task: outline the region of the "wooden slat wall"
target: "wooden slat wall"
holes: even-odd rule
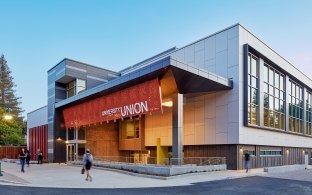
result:
[[[86,147],[90,149],[94,157],[113,156],[121,156],[121,154],[119,148],[119,131],[118,122],[109,122],[111,123],[106,123],[94,125],[87,127],[86,134],[86,138],[87,142]]]
[[[0,159],[4,158],[13,159],[17,159],[19,154],[19,152],[22,148],[26,148],[26,146],[22,147],[18,146],[14,147],[16,146],[0,146]]]
[[[242,145],[238,148],[243,147],[241,148],[255,147],[256,149],[256,156],[252,156],[251,159],[251,168],[260,168],[265,167],[280,166],[287,165],[300,164],[304,164],[304,157],[306,153],[308,154],[309,158],[309,164],[312,164],[311,157],[311,155],[312,149],[304,148],[295,148],[285,147],[263,146],[250,146]],[[260,150],[267,149],[274,150],[281,149],[282,147],[282,154],[284,155],[278,156],[260,156]],[[239,153],[239,160],[238,169],[245,169],[245,165],[243,156],[243,152],[242,149]]]
[[[184,157],[226,157],[227,169],[236,169],[237,167],[237,160],[238,152],[237,145],[197,145],[193,146],[184,146]]]

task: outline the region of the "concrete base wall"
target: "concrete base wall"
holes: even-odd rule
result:
[[[210,165],[202,166],[190,165],[178,166],[164,167],[152,165],[142,165],[134,164],[114,163],[96,162],[95,161],[94,166],[99,167],[109,168],[123,170],[139,173],[151,175],[165,176],[165,177],[184,174],[190,173],[201,172],[222,171],[227,169],[226,164],[216,165]],[[72,163],[72,164],[77,165],[82,165],[82,163],[77,161]]]
[[[290,165],[284,166],[270,167],[266,167],[264,168],[264,172],[275,173],[280,173],[292,171],[303,170],[307,168],[307,166],[306,165],[298,164],[296,165]]]

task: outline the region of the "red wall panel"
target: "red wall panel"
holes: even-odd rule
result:
[[[29,129],[29,149],[32,155],[32,160],[36,160],[37,158],[36,154],[38,149],[42,150],[43,154],[46,159],[47,155],[47,148],[48,138],[47,136],[48,126],[47,124],[45,125],[34,127]]]
[[[159,83],[159,79],[154,79],[114,93],[77,105],[64,109],[63,112],[65,127],[68,128],[92,124],[99,122],[119,119],[137,115],[149,113],[159,111],[162,109],[161,102],[161,95]]]

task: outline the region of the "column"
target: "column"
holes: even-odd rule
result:
[[[258,96],[259,100],[258,102],[259,106],[259,112],[258,119],[259,123],[258,125],[262,127],[263,125],[264,127],[264,92],[263,88],[264,84],[263,74],[264,62],[262,58],[260,58],[259,63],[259,75],[258,79],[259,97]]]
[[[183,135],[184,137],[183,130],[183,94],[181,94],[177,93],[172,96],[173,103],[172,112],[172,160],[172,164],[180,165],[182,163],[183,155]]]
[[[302,93],[303,101],[303,134],[307,134],[306,127],[306,122],[307,118],[306,113],[306,105],[307,105],[306,101],[307,97],[306,99],[307,92],[306,87],[303,87],[303,95]]]
[[[284,82],[285,86],[284,84],[285,88],[285,130],[288,131],[289,131],[289,89],[290,91],[289,86],[289,76],[287,75],[285,75],[285,84]]]

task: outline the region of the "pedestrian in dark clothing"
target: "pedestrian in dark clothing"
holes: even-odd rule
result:
[[[86,171],[86,174],[87,176],[85,180],[88,181],[88,177],[89,178],[90,178],[89,180],[92,181],[92,178],[90,174],[90,170],[93,163],[93,158],[92,154],[91,154],[89,149],[86,149],[86,153],[83,156],[83,165]]]
[[[30,158],[31,160],[31,154],[29,150],[27,150],[26,153],[26,163],[29,168]]]
[[[21,166],[21,172],[25,172],[24,169],[26,155],[25,150],[23,147],[19,153],[19,157]]]
[[[246,151],[244,155],[245,164],[246,172],[247,173],[250,167],[250,155],[248,151]]]
[[[37,158],[38,164],[42,164],[43,158],[43,154],[41,150],[39,148],[37,151]]]

